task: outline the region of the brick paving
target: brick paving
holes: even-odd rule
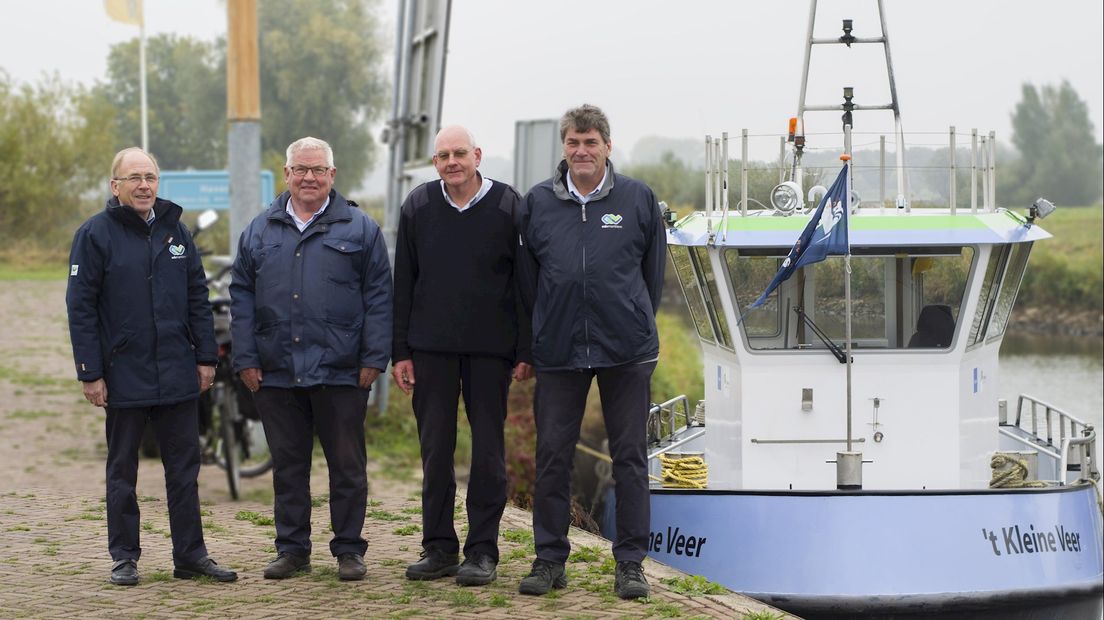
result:
[[[365,526],[368,574],[365,582],[339,582],[329,549],[325,466],[320,460],[312,470],[312,492],[320,497],[313,514],[314,573],[285,581],[264,580],[260,572],[273,555],[270,475],[244,481],[244,501],[230,502],[223,473],[212,465],[202,468],[200,483],[205,536],[212,558],[239,572],[239,582],[227,584],[174,580],[162,472],[157,460],[141,461],[138,486],[144,555],[138,565],[143,580],[137,587],[110,586],[103,498],[104,463],[103,412],[85,404],[72,375],[64,313],[64,282],[5,282],[7,292],[0,306],[0,391],[7,396],[0,405],[0,435],[5,441],[0,457],[0,618],[163,618],[194,617],[239,618],[359,617],[380,618],[636,618],[640,617],[783,618],[786,614],[737,594],[684,596],[664,582],[684,575],[651,560],[644,564],[654,594],[644,601],[622,601],[613,594],[609,542],[579,529],[571,532],[572,545],[587,561],[568,562],[569,587],[540,598],[521,595],[515,590],[533,558],[530,514],[508,506],[503,518],[499,580],[487,587],[461,588],[450,579],[415,583],[404,579],[405,566],[416,559],[420,548],[418,481],[407,472],[371,473],[369,517]],[[458,515],[457,526],[463,537],[463,514]]]

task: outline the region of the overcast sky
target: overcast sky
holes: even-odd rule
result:
[[[647,135],[700,139],[705,133],[781,133],[797,107],[809,4],[798,0],[729,1],[611,0],[454,0],[442,122],[468,124],[488,155],[509,157],[513,148],[514,120],[556,118],[567,108],[586,101],[603,107],[611,118],[615,158]],[[1025,83],[1054,84],[1067,78],[1088,105],[1097,143],[1103,139],[1104,16],[1100,0],[1057,0],[1043,3],[1024,0],[887,0],[888,27],[905,132],[945,132],[946,128],[994,130],[1006,142],[1011,132],[1009,117]],[[37,0],[18,3],[18,11],[6,11],[0,45],[0,67],[17,80],[33,81],[54,70],[66,79],[89,83],[104,76],[109,45],[137,36],[137,28],[110,21],[98,0]],[[808,103],[838,103],[843,85],[855,86],[857,103],[886,104],[888,96],[880,46],[866,45],[849,50],[835,45],[814,47]],[[217,0],[146,0],[147,32],[170,32],[210,39],[225,33],[225,4]],[[817,36],[838,36],[841,17],[854,18],[856,36],[876,36],[879,30],[874,0],[823,0],[818,10]],[[890,127],[886,113],[857,114],[855,131],[881,131]],[[838,130],[838,112],[807,116],[808,132]],[[395,0],[381,4],[385,49],[393,49]],[[778,149],[776,139],[763,139],[752,155]],[[945,144],[945,137],[920,135],[909,142]]]

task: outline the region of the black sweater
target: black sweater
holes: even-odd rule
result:
[[[528,315],[523,318],[514,276],[518,234],[515,221],[521,197],[512,188],[495,180],[488,194],[462,213],[446,202],[439,180],[433,180],[413,190],[402,205],[395,254],[395,272],[393,362],[410,359],[412,350],[497,356],[514,361],[530,361],[530,331]]]

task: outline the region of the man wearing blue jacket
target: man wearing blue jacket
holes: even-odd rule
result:
[[[367,484],[364,428],[366,404],[371,384],[388,364],[392,331],[392,282],[386,247],[378,224],[332,188],[336,173],[331,146],[320,139],[308,137],[293,142],[286,151],[285,180],[289,189],[274,200],[270,208],[255,218],[241,235],[230,288],[234,369],[254,396],[273,458],[277,557],[265,568],[264,578],[282,579],[310,570],[311,500],[309,482],[315,432],[327,459],[330,487],[329,505],[333,535],[329,546],[342,580],[362,580],[366,571],[363,559],[367,544],[362,535],[367,499]]]
[[[159,170],[154,158],[136,146],[119,152],[111,165],[111,194],[104,211],[92,216],[76,232],[71,251],[66,302],[77,376],[83,383],[84,397],[94,406],[106,408],[107,463],[106,476],[106,505],[109,551],[114,562],[110,580],[117,585],[138,584],[140,514],[135,492],[139,447],[147,420],[152,423],[164,463],[175,578],[211,577],[218,581],[235,581],[236,573],[220,567],[208,557],[202,531],[197,480],[200,463],[197,399],[212,384],[217,358],[211,310],[203,267],[188,230],[179,220],[182,210],[177,204],[157,198]]]
[[[539,595],[567,586],[564,565],[570,550],[567,534],[570,522],[571,466],[592,379],[597,379],[612,460],[616,499],[615,590],[621,598],[641,598],[650,593],[640,565],[646,554],[650,518],[646,446],[646,423],[650,402],[650,378],[658,360],[659,346],[655,317],[659,305],[666,258],[666,235],[655,194],[645,184],[615,172],[608,156],[612,147],[608,119],[598,107],[586,105],[567,111],[559,123],[564,155],[554,177],[532,188],[522,206],[520,277],[522,298],[532,315],[533,339],[532,352],[537,379],[533,404],[537,433],[537,470],[533,514],[536,554],[531,573],[520,582],[520,593]]]

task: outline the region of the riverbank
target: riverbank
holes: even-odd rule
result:
[[[1048,307],[1018,307],[1014,309],[1007,331],[1025,333],[1036,335],[1092,336],[1099,337],[1104,336],[1104,310],[1083,310]]]

